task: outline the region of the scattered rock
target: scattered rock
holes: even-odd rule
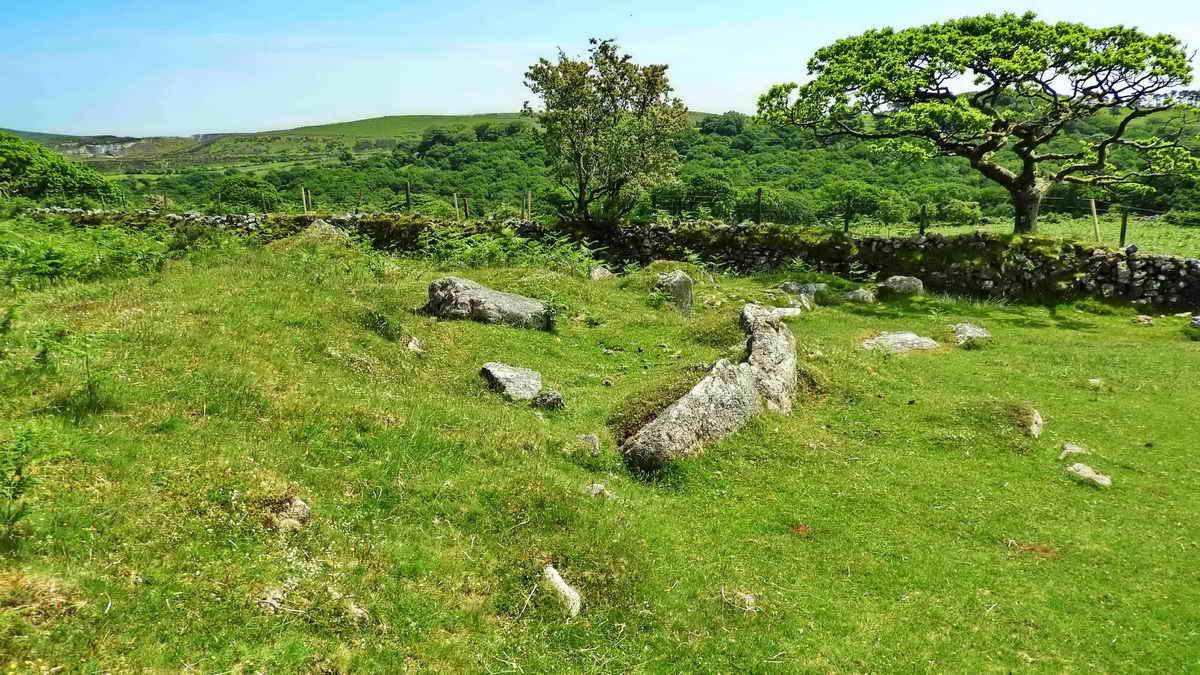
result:
[[[302,523],[307,523],[311,517],[311,509],[304,501],[294,496],[290,496],[283,500],[275,512],[279,517],[293,519]]]
[[[1069,456],[1079,454],[1087,455],[1091,453],[1088,449],[1079,445],[1071,443],[1065,443],[1057,459],[1062,460]]]
[[[591,456],[596,457],[601,456],[601,445],[599,437],[594,434],[583,434],[576,437],[588,446]]]
[[[1088,465],[1080,463],[1076,463],[1066,468],[1066,471],[1078,480],[1099,487],[1106,488],[1111,487],[1112,483],[1111,477],[1097,472]]]
[[[992,335],[989,331],[971,323],[961,323],[951,325],[950,328],[953,333],[956,344],[965,348],[974,348],[990,342]]]
[[[881,349],[893,353],[904,353],[916,350],[929,350],[939,348],[939,344],[931,338],[920,336],[912,332],[885,332],[876,337],[864,340],[861,345],[868,350]]]
[[[548,410],[559,410],[565,407],[564,400],[562,394],[556,391],[542,391],[534,396],[531,402],[532,407]]]
[[[1132,323],[1136,325],[1150,326],[1153,325],[1153,317],[1146,315],[1137,315],[1132,319]]]
[[[1024,432],[1030,437],[1035,439],[1040,438],[1044,425],[1044,421],[1039,411],[1032,408],[1027,408],[1021,422]]]
[[[637,466],[647,470],[660,469],[669,462],[696,453],[701,446],[737,431],[750,419],[762,410],[753,370],[749,364],[734,365],[723,359],[718,361],[704,378],[687,393],[627,440],[620,448],[621,453]]]
[[[553,327],[553,312],[543,303],[520,295],[496,291],[469,280],[453,277],[444,277],[431,282],[428,291],[429,300],[422,310],[434,316],[451,319],[468,319],[489,323],[506,324],[530,329],[549,330]]]
[[[799,307],[790,307],[786,308],[774,308],[770,309],[770,313],[774,316],[782,319],[798,317],[804,313],[806,309]]]
[[[785,281],[779,287],[781,291],[790,294],[802,296],[813,296],[818,292],[823,291],[827,291],[829,288],[828,284],[822,283],[802,283],[794,281]]]
[[[350,238],[350,234],[322,219],[317,219],[310,224],[307,228],[298,233],[297,238],[301,240],[307,240],[337,242],[347,242]]]
[[[613,494],[602,484],[596,483],[592,483],[584,486],[584,492],[593,497],[608,498],[612,498]]]
[[[888,278],[881,284],[880,291],[893,295],[919,295],[924,293],[924,286],[922,280],[915,277],[905,276],[893,276]]]
[[[502,394],[510,400],[533,400],[541,390],[542,381],[540,373],[529,369],[515,367],[496,362],[484,363],[479,375],[487,382],[492,389]]]
[[[677,311],[685,316],[691,316],[693,299],[693,281],[683,270],[675,270],[671,272],[659,274],[655,287],[669,296]]]
[[[847,292],[844,296],[845,300],[849,302],[854,302],[868,304],[872,304],[876,302],[876,296],[869,290],[860,288]]]
[[[1087,380],[1088,388],[1095,390],[1101,390],[1104,386],[1104,380],[1100,378],[1091,378]]]
[[[419,354],[424,353],[424,350],[422,344],[419,339],[414,336],[409,339],[406,346],[408,350]]]
[[[601,266],[593,266],[589,272],[589,278],[593,281],[598,281],[613,278],[617,276],[605,267]]]
[[[558,570],[552,566],[548,565],[544,568],[544,577],[553,590],[557,592],[569,617],[575,617],[581,612],[581,597],[578,591],[565,582]]]
[[[1193,317],[1190,322],[1190,327],[1196,329],[1200,330],[1200,315]]]
[[[747,349],[748,355],[747,362],[752,370],[756,388],[765,399],[768,410],[786,413],[791,412],[797,377],[795,339],[791,331],[782,323],[778,308],[774,310],[753,304],[746,304],[741,312],[741,324],[748,337]]]
[[[796,308],[805,311],[812,311],[816,309],[815,296],[812,294],[800,294],[789,300],[792,308]]]
[[[303,528],[303,524],[298,520],[291,518],[277,518],[274,520],[276,529],[286,532],[292,532],[301,530]]]

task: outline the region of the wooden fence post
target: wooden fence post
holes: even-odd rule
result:
[[[1124,248],[1126,243],[1127,228],[1129,213],[1128,207],[1123,207],[1121,216],[1120,239],[1120,248]]]
[[[1095,199],[1090,199],[1090,205],[1093,222],[1093,227],[1095,240],[1099,242],[1101,238],[1100,235],[1099,224],[1096,206]]]
[[[457,193],[453,193],[453,202],[455,213],[456,220],[459,216],[460,211],[459,210],[459,206],[458,197]]]
[[[469,220],[469,205],[468,198],[465,194],[463,197],[463,217],[464,221]]]
[[[305,188],[301,185],[301,190],[302,208],[304,213],[307,214],[308,210],[308,205],[307,198],[305,192]]]
[[[411,192],[411,183],[406,181],[405,187],[406,201],[406,209],[411,211],[412,207]]]
[[[762,220],[762,208],[763,188],[759,187],[756,194],[756,224],[761,224]]]

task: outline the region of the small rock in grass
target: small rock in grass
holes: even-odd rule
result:
[[[659,274],[655,286],[660,291],[669,296],[677,311],[684,316],[691,316],[693,300],[693,281],[683,270],[675,270],[671,272]]]
[[[881,285],[880,290],[892,295],[918,295],[923,294],[924,290],[923,282],[918,278],[907,276],[892,276],[885,280]]]
[[[1112,481],[1109,476],[1099,473],[1086,464],[1077,463],[1065,468],[1077,480],[1099,487],[1106,488],[1111,487]]]
[[[1132,323],[1136,325],[1150,326],[1153,325],[1153,317],[1146,315],[1137,315],[1132,319]]]
[[[564,400],[561,392],[551,391],[542,391],[535,396],[530,403],[532,407],[548,410],[559,410],[565,407]]]
[[[311,517],[311,509],[304,501],[294,496],[289,496],[275,513],[282,518],[288,518],[296,520],[301,523],[305,523],[309,521]]]
[[[849,302],[854,302],[868,304],[872,304],[876,302],[876,296],[869,290],[860,288],[847,292],[844,296],[845,300]]]
[[[585,486],[583,491],[592,497],[609,498],[613,497],[612,493],[602,484],[598,483],[593,483]]]
[[[1090,451],[1086,447],[1071,443],[1065,443],[1057,459],[1062,460],[1069,456],[1079,454],[1090,454]]]
[[[415,337],[410,337],[406,347],[409,351],[420,354],[425,352],[424,351],[422,344],[419,339]]]
[[[1104,383],[1103,379],[1099,378],[1091,378],[1087,380],[1088,387],[1094,390],[1098,390],[1103,389]]]
[[[918,350],[927,350],[939,348],[938,343],[930,338],[920,336],[911,332],[886,332],[862,342],[862,346],[869,350],[882,350],[898,354]]]
[[[484,363],[479,375],[486,381],[493,390],[502,394],[510,400],[532,400],[537,396],[541,389],[542,382],[540,373],[529,369],[519,368],[496,362]]]
[[[991,340],[992,335],[989,331],[971,323],[960,323],[951,325],[950,327],[954,335],[956,344],[960,346],[968,349],[981,346]]]
[[[1200,329],[1200,315],[1193,317],[1190,322],[1190,327],[1196,329]]]
[[[574,617],[578,615],[581,609],[581,596],[577,590],[565,582],[558,570],[552,566],[548,565],[544,568],[544,578],[557,593],[569,617]]]
[[[1022,422],[1023,429],[1028,436],[1035,439],[1040,438],[1043,429],[1044,421],[1039,411],[1029,407]]]
[[[431,281],[428,291],[428,301],[422,310],[430,315],[445,319],[470,319],[486,323],[511,325],[519,327],[543,330],[552,330],[554,322],[554,313],[544,303],[520,295],[493,290],[470,280],[453,277],[446,277]]]
[[[800,307],[790,307],[788,308],[774,308],[770,310],[773,315],[785,319],[798,317],[803,314],[806,310]]]
[[[577,439],[583,442],[589,449],[591,456],[596,457],[600,456],[601,452],[601,446],[599,437],[594,434],[583,434],[577,436]]]
[[[301,530],[303,528],[303,524],[298,520],[291,518],[277,518],[275,521],[275,528],[284,532],[292,532]]]
[[[605,267],[601,266],[593,266],[589,272],[589,278],[593,281],[599,281],[615,277],[616,275]]]
[[[820,291],[827,291],[829,288],[828,284],[822,283],[802,283],[794,281],[785,281],[779,287],[780,290],[789,294],[803,296],[813,296]]]

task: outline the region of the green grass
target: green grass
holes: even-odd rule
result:
[[[1032,307],[932,297],[881,305],[825,307],[792,321],[802,367],[823,391],[804,393],[793,415],[768,415],[653,482],[640,481],[616,458],[608,423],[630,398],[670,386],[695,363],[738,354],[729,326],[745,300],[768,301],[777,278],[701,277],[693,320],[652,308],[642,283],[597,282],[545,267],[454,270],[453,274],[566,305],[556,333],[430,319],[409,310],[423,304],[428,280],[448,273],[419,260],[389,259],[314,242],[195,253],[149,275],[0,295],[0,307],[22,304],[0,358],[0,443],[29,428],[41,449],[31,514],[5,546],[0,585],[0,664],[78,672],[182,671],[347,672],[769,672],[1186,671],[1200,668],[1200,597],[1193,568],[1200,515],[1194,452],[1200,393],[1186,374],[1200,370],[1200,343],[1186,340],[1177,317],[1135,327],[1128,309],[1100,317],[1068,306]],[[976,321],[997,335],[986,348],[888,357],[862,350],[857,341],[880,330],[911,330],[943,338],[948,323]],[[491,359],[536,369],[567,398],[565,411],[540,413],[487,392],[476,371]],[[1111,491],[1073,483],[1055,456],[1068,440],[1094,449],[1084,461],[1115,478]],[[569,621],[537,579],[549,562],[583,593],[584,612]],[[266,527],[273,504],[291,493],[313,507],[313,522],[291,534]],[[1026,403],[1048,420],[1044,437],[1034,442],[1012,428],[1009,410]],[[590,499],[581,490],[591,481],[605,483],[617,499]],[[605,454],[593,458],[576,435],[599,433]],[[39,361],[36,338],[50,330],[62,336]],[[405,349],[407,335],[420,339],[424,354]]]
[[[473,126],[483,123],[492,123],[503,124],[524,119],[521,114],[513,112],[464,115],[394,115],[330,124],[306,126],[279,132],[262,132],[266,134],[278,134],[312,136],[332,136],[356,138],[418,138],[424,130],[432,126],[449,126],[460,125]]]
[[[1184,227],[1161,220],[1138,220],[1130,218],[1127,229],[1126,246],[1135,243],[1143,254],[1179,255],[1186,257],[1200,257],[1200,228]],[[1095,240],[1092,218],[1070,218],[1053,215],[1038,222],[1038,235],[1072,240],[1087,244],[1097,244],[1116,249],[1120,242],[1120,216],[1113,214],[1100,217],[1100,241]],[[966,227],[942,226],[930,228],[928,232],[949,235],[967,233],[977,230],[997,234],[1008,234],[1012,232],[1012,221],[993,218],[989,224]],[[852,226],[852,234],[859,236],[869,235],[888,236],[914,236],[918,230],[915,224],[896,226],[863,223]]]

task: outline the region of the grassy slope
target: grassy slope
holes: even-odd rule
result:
[[[629,671],[1179,671],[1200,667],[1196,579],[1185,562],[1197,554],[1194,443],[1200,395],[1189,376],[1200,367],[1200,344],[1183,341],[1177,318],[1135,328],[1126,315],[1099,317],[1070,309],[960,303],[938,298],[867,308],[824,308],[793,321],[803,365],[827,382],[825,394],[806,397],[791,416],[766,416],[656,483],[636,481],[617,460],[603,420],[625,397],[729,352],[737,308],[777,279],[716,278],[696,290],[703,307],[691,322],[649,306],[638,283],[592,282],[550,270],[491,269],[456,272],[499,288],[556,299],[570,307],[557,335],[411,315],[437,271],[423,264],[367,265],[358,253],[303,246],[284,250],[232,251],[223,259],[172,262],[160,276],[61,287],[27,295],[5,360],[0,439],[32,426],[58,458],[41,462],[35,510],[0,579],[0,655],[79,670],[244,670]],[[31,336],[52,321],[89,336],[115,408],[74,421],[62,401],[83,381],[79,359],[62,354],[53,373],[32,367]],[[877,329],[939,333],[960,318],[980,322],[999,336],[989,349],[889,357],[864,352],[855,341]],[[475,371],[489,359],[537,368],[567,396],[568,410],[542,416],[485,391]],[[1064,441],[1082,442],[1103,454],[1086,459],[1117,482],[1105,492],[1071,483],[1054,457]],[[301,532],[286,535],[262,528],[263,500],[293,491],[309,502],[315,521]],[[536,579],[550,561],[584,594],[585,613],[568,622]],[[1048,417],[1045,437],[1033,442],[1012,431],[1001,407],[1031,401]],[[597,460],[576,449],[575,435],[599,431],[607,452]],[[588,499],[580,489],[594,479],[610,487],[617,500]],[[55,586],[67,609],[51,609],[30,590]],[[272,612],[255,602],[274,590],[288,611]],[[758,612],[738,608],[737,592],[753,593]],[[424,356],[402,348],[409,334],[425,343]],[[1053,547],[1056,558],[1019,550],[1023,544]],[[370,619],[355,621],[347,602],[367,610]]]
[[[419,137],[427,127],[462,125],[472,126],[487,122],[503,124],[523,119],[520,113],[491,113],[470,115],[395,115],[338,123],[308,126],[277,132],[262,132],[267,135],[279,134],[313,136],[337,136],[357,138],[384,138],[388,137],[407,138]]]

